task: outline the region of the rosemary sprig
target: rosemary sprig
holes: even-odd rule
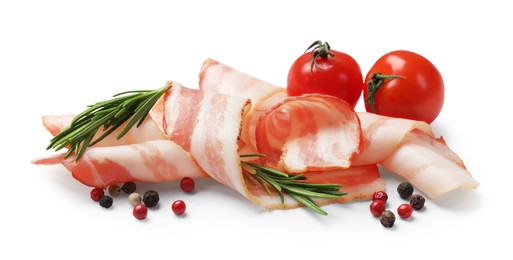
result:
[[[347,194],[347,192],[340,192],[339,189],[343,186],[339,184],[323,184],[304,182],[307,178],[303,174],[293,175],[289,174],[267,167],[254,163],[245,161],[241,161],[242,167],[245,171],[244,177],[253,184],[256,183],[250,180],[253,179],[264,187],[265,190],[272,195],[271,188],[275,190],[280,197],[281,203],[284,204],[284,194],[286,194],[300,203],[323,215],[327,215],[327,213],[318,206],[312,199],[312,197],[320,198],[335,199]],[[262,154],[247,154],[245,155],[241,155],[241,158],[258,156],[259,157],[266,157]]]
[[[91,146],[99,142],[114,131],[127,122],[117,137],[118,140],[125,135],[132,126],[139,127],[145,119],[151,109],[157,101],[171,86],[167,86],[153,90],[140,90],[123,92],[114,95],[112,99],[107,100],[88,106],[88,108],[73,119],[69,126],[64,129],[51,140],[47,149],[54,149],[57,151],[69,145],[69,149],[65,155],[67,157],[75,152],[75,159],[78,160],[85,151],[87,147]],[[104,131],[102,135],[94,140],[93,139],[101,127]]]

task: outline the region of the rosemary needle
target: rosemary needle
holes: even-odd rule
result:
[[[300,203],[323,215],[327,215],[327,213],[318,206],[312,199],[311,197],[331,199],[335,199],[347,194],[347,192],[340,192],[339,189],[343,186],[339,184],[323,184],[304,182],[307,178],[302,174],[292,175],[267,167],[254,163],[245,161],[241,161],[242,168],[245,170],[244,178],[254,184],[256,183],[250,180],[253,179],[260,183],[269,194],[272,194],[271,188],[275,190],[280,197],[282,205],[284,202],[284,194],[286,194]],[[244,155],[241,155],[241,158],[252,157],[265,157],[265,154],[248,154]]]
[[[69,146],[69,150],[65,153],[65,158],[74,153],[77,161],[85,151],[87,147],[91,146],[99,142],[116,130],[126,122],[126,124],[116,138],[121,139],[133,126],[139,127],[157,101],[171,86],[166,86],[161,88],[153,90],[144,90],[128,91],[116,94],[112,99],[102,101],[90,106],[84,111],[75,117],[70,124],[52,139],[47,149],[55,149],[56,151]],[[102,135],[93,140],[94,136],[101,130],[103,131]]]

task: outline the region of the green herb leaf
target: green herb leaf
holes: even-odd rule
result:
[[[64,156],[67,157],[75,153],[75,159],[78,160],[87,148],[99,142],[109,135],[126,122],[127,122],[117,137],[117,140],[121,138],[134,126],[139,127],[147,116],[152,108],[158,100],[172,86],[166,86],[161,88],[153,90],[144,90],[128,91],[116,94],[112,99],[99,102],[93,105],[89,105],[87,109],[82,112],[73,119],[69,126],[64,129],[51,140],[47,149],[54,149],[57,151],[68,146],[70,147]],[[94,137],[101,127],[103,134],[94,140]]]
[[[252,183],[255,184],[249,179],[253,178],[263,186],[269,194],[272,194],[269,188],[270,185],[279,195],[282,205],[284,202],[284,194],[286,194],[300,203],[323,215],[327,215],[327,213],[318,206],[312,199],[312,197],[331,199],[335,199],[348,194],[345,192],[340,192],[341,184],[323,184],[304,182],[306,178],[303,174],[293,175],[282,172],[275,169],[250,162],[241,161],[242,168],[245,172],[244,177]],[[255,156],[262,157],[264,156],[260,154],[254,154],[250,155],[242,155],[239,157],[243,158]]]

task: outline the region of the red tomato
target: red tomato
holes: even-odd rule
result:
[[[444,83],[441,74],[433,64],[426,58],[418,54],[409,51],[399,50],[386,54],[376,61],[366,76],[367,83],[364,87],[364,92],[365,106],[367,111],[387,116],[404,118],[423,121],[429,124],[434,121],[439,114],[442,108],[444,100]],[[385,75],[403,76],[389,79],[380,80],[378,73]],[[375,90],[377,85],[381,82],[381,85]],[[374,109],[371,107],[374,102]]]
[[[345,101],[354,108],[360,98],[362,91],[363,78],[361,70],[357,62],[349,55],[338,51],[332,50],[327,42],[315,41],[307,50],[314,48],[312,51],[305,53],[296,60],[292,65],[289,71],[287,83],[287,88],[289,96],[299,96],[303,94],[316,93],[331,95],[339,98]]]

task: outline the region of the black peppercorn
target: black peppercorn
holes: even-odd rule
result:
[[[127,182],[122,185],[121,190],[128,194],[130,194],[136,191],[136,184],[133,182]]]
[[[159,201],[159,196],[157,192],[153,190],[148,190],[150,191],[145,192],[143,196],[143,200],[144,204],[148,207],[153,207],[157,205]]]
[[[101,197],[99,201],[100,206],[101,206],[105,208],[109,208],[111,207],[113,203],[113,199],[109,196],[107,195],[105,195]]]
[[[397,190],[401,198],[405,199],[409,197],[413,194],[413,189],[414,191],[412,184],[408,182],[403,182],[398,186]]]
[[[418,194],[414,194],[410,201],[410,205],[416,210],[418,210],[422,209],[425,203],[425,199],[422,195]]]
[[[380,217],[380,221],[383,226],[387,228],[392,228],[395,222],[395,217],[394,213],[389,210],[385,210],[381,215]]]

